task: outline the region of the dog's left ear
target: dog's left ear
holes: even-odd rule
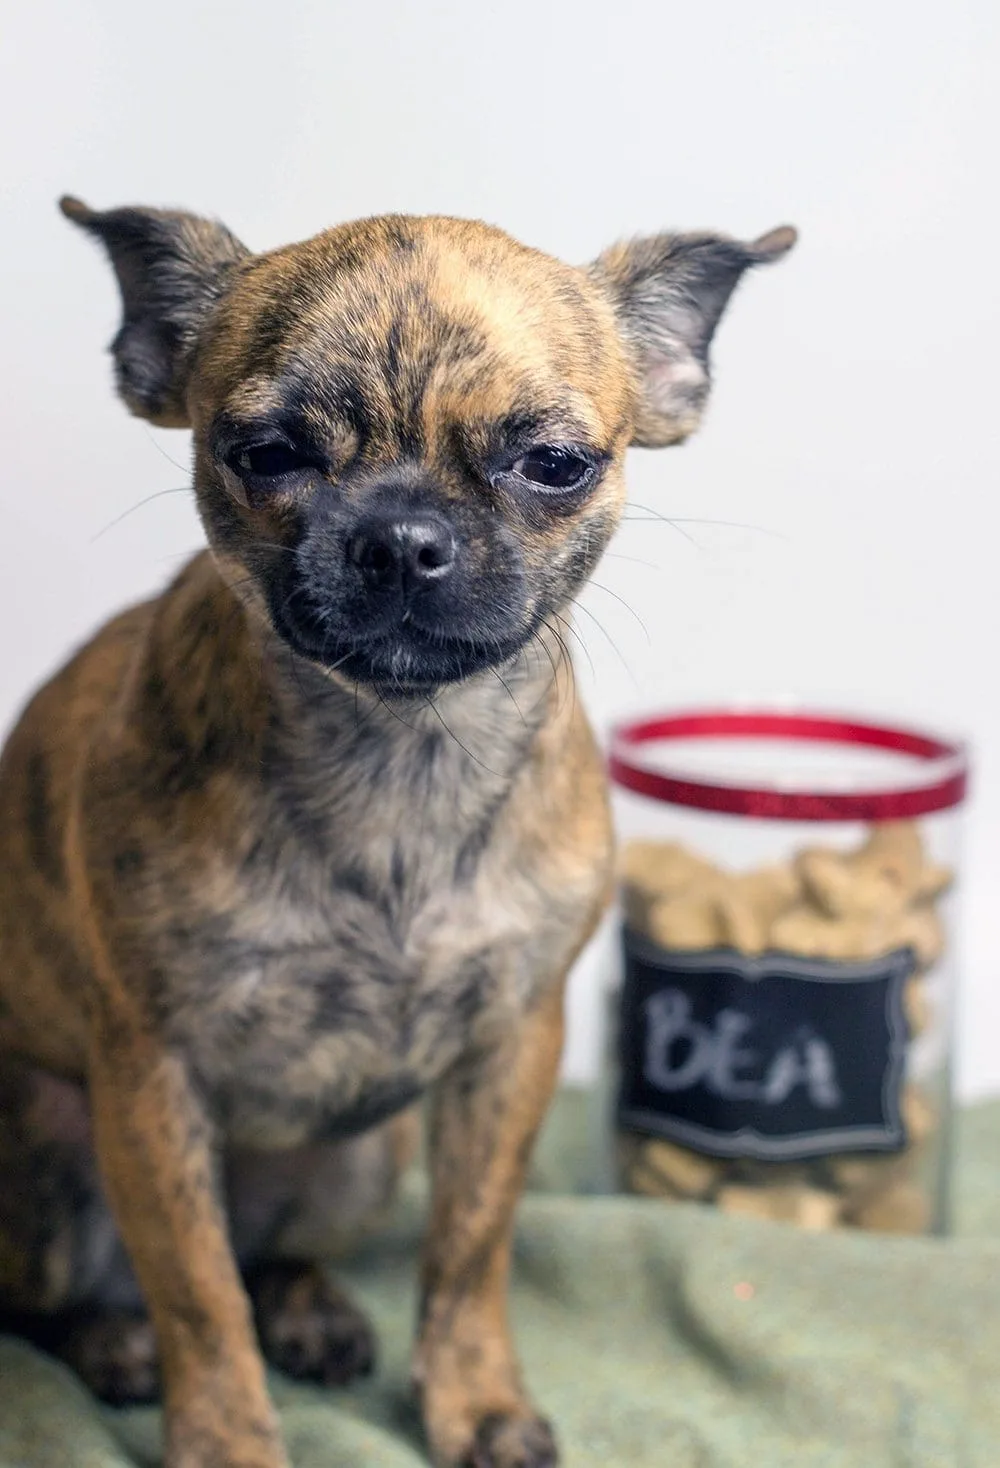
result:
[[[102,241],[116,273],[122,299],[123,323],[111,345],[119,394],[132,412],[161,426],[186,427],[190,421],[185,396],[193,349],[210,312],[223,293],[234,267],[250,253],[223,225],[183,212],[127,207],[98,213],[75,198],[64,197],[59,203],[64,215]]]
[[[633,443],[649,448],[682,441],[697,427],[710,389],[709,346],[730,297],[746,268],[775,261],[792,248],[798,235],[792,226],[780,226],[750,244],[712,234],[658,235],[612,246],[590,268],[592,276],[610,297],[624,337],[634,356],[639,381]]]

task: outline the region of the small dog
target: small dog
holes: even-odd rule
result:
[[[415,1104],[427,1094],[431,1201],[414,1372],[434,1461],[485,1468],[540,1468],[557,1460],[552,1434],[524,1391],[505,1316],[512,1216],[560,1059],[564,979],[610,897],[613,845],[601,760],[572,690],[564,620],[621,516],[625,448],[674,444],[695,429],[707,395],[709,340],[743,271],[785,254],[796,234],[784,226],[747,245],[717,235],[664,235],[614,247],[587,269],[570,268],[488,226],[445,218],[375,217],[257,257],[220,225],[182,213],[128,207],[99,213],[68,197],[62,211],[105,247],[120,283],[124,321],[112,346],[121,398],[152,424],[193,428],[195,494],[209,544],[163,594],[113,619],[33,698],[0,762],[0,1296],[8,1322],[73,1363],[94,1390],[115,1401],[164,1396],[168,1468],[278,1468],[286,1463],[262,1359],[296,1375],[338,1383],[372,1367],[369,1325],[314,1262],[377,1216],[414,1148]]]

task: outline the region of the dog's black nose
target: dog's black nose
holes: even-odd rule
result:
[[[351,562],[359,568],[368,583],[373,586],[399,585],[404,589],[420,587],[442,579],[453,569],[456,556],[455,537],[444,519],[424,513],[412,513],[404,516],[385,515],[371,516],[356,528],[347,543],[347,553]]]

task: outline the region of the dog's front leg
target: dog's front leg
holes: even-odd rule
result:
[[[563,1041],[562,982],[543,996],[489,1052],[466,1061],[436,1089],[430,1130],[432,1203],[424,1261],[421,1319],[414,1374],[421,1395],[425,1425],[437,1461],[477,1468],[544,1468],[557,1462],[552,1434],[525,1394],[508,1327],[506,1302],[514,1209],[522,1189],[531,1146],[554,1089]]]
[[[248,1306],[229,1243],[217,1187],[213,1129],[183,1063],[146,1030],[118,1013],[99,1022],[91,1059],[91,1091],[97,1150],[109,1195],[153,1319],[159,1345],[164,1387],[166,1468],[287,1468]]]

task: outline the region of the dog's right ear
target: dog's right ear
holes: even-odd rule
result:
[[[63,214],[103,242],[114,268],[121,293],[123,322],[111,346],[118,390],[131,412],[161,426],[186,427],[190,421],[185,396],[193,349],[210,312],[223,293],[234,267],[250,252],[220,224],[187,213],[128,207],[97,213],[73,197],[59,200]]]

